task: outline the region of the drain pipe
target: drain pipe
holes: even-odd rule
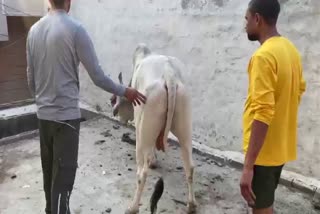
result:
[[[4,5],[4,0],[1,0],[2,12],[3,15],[6,15]]]

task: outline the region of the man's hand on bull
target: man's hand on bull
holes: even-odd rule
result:
[[[124,95],[130,102],[134,104],[134,106],[138,105],[145,104],[146,102],[146,97],[138,91],[136,89],[129,87],[128,87],[125,92],[125,95]]]

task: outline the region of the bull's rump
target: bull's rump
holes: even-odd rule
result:
[[[158,81],[147,87],[146,91],[147,103],[142,107],[143,111],[142,120],[144,132],[147,132],[153,139],[153,145],[155,145],[157,150],[162,150],[163,152],[165,148],[164,135],[164,131],[166,123],[167,112],[168,106],[168,99],[166,87],[164,81]]]

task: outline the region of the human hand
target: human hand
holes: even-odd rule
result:
[[[134,106],[138,105],[145,104],[146,102],[146,97],[138,91],[136,89],[129,87],[128,87],[125,92],[125,95],[124,95],[130,102],[134,104]]]
[[[254,175],[253,169],[248,169],[244,168],[242,174],[241,180],[240,183],[241,193],[243,197],[247,202],[250,206],[254,206],[256,198],[255,194],[253,192],[252,187],[253,173]]]

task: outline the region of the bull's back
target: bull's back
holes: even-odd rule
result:
[[[179,92],[179,85],[182,86],[184,85],[182,75],[182,69],[185,69],[183,64],[177,58],[169,56],[159,55],[151,55],[142,60],[139,68],[135,72],[133,78],[133,85],[137,90],[142,92],[147,98],[147,103],[143,106],[144,110],[149,110],[154,112],[154,114],[159,114],[159,116],[165,116],[167,112],[168,93],[167,88],[165,75],[169,75],[170,77],[176,85]],[[177,96],[180,96],[180,93],[177,93]]]
[[[182,73],[185,68],[185,67],[182,62],[178,59],[174,57],[161,55],[151,55],[142,60],[139,68],[137,71],[138,74],[136,75],[140,77],[140,79],[144,79],[146,83],[148,83],[152,84],[153,81],[160,80],[164,80],[164,75],[169,74],[175,79],[175,80],[184,82],[183,81]]]

